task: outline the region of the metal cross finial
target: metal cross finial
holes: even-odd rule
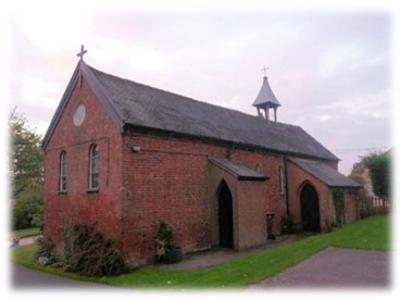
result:
[[[83,57],[87,52],[88,51],[84,49],[84,45],[81,45],[81,49],[79,53],[77,55],[79,58],[80,56],[80,60],[83,60]]]
[[[269,68],[264,65],[264,68],[263,66],[262,70],[264,73],[265,78],[266,76],[266,72]]]

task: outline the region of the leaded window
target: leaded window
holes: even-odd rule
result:
[[[279,188],[280,194],[284,194],[285,192],[285,178],[284,171],[283,167],[279,167]]]
[[[66,192],[67,190],[67,159],[66,152],[64,151],[62,151],[60,155],[60,166],[59,171],[60,169],[59,182],[59,191],[62,192]]]
[[[90,148],[89,153],[89,190],[97,190],[99,187],[99,154],[98,147],[96,144],[92,144]]]

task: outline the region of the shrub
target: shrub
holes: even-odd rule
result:
[[[294,221],[293,216],[294,215],[290,214],[286,216],[284,216],[282,217],[281,224],[282,230],[282,234],[289,234],[294,233],[295,229],[295,225]]]
[[[169,225],[164,222],[165,221],[160,221],[156,241],[156,247],[157,245],[156,253],[156,257],[157,261],[168,263],[174,263],[178,262],[182,260],[182,254],[179,246],[176,245],[174,239],[172,230]]]
[[[300,223],[295,223],[294,218],[292,214],[288,214],[290,215],[284,216],[282,217],[281,224],[282,229],[282,234],[294,234],[301,233],[302,231],[302,224]]]
[[[95,230],[93,226],[79,225],[74,225],[73,227],[67,226],[64,232],[64,252],[65,270],[87,276],[117,275],[125,272],[127,268],[124,256],[117,242],[112,240],[107,239],[99,232]]]
[[[332,232],[334,227],[335,227],[335,224],[331,222],[331,223],[327,220],[325,220],[325,228],[326,226],[325,232],[328,233]]]
[[[21,229],[33,227],[42,227],[42,216],[43,210],[42,195],[40,190],[34,190],[36,191],[23,192],[18,199],[13,202],[12,211],[12,223],[13,229]]]
[[[51,240],[46,240],[42,237],[36,240],[39,249],[38,250],[36,254],[35,261],[40,264],[48,265],[57,262],[58,258],[55,254],[55,247]]]

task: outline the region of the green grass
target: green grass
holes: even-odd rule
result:
[[[38,235],[41,233],[39,228],[30,228],[26,229],[16,230],[12,231],[11,236],[13,239],[16,238],[21,238]]]
[[[33,245],[13,249],[13,260],[17,263],[32,268],[75,279],[92,281],[117,286],[143,288],[183,288],[242,287],[255,283],[272,276],[330,246],[339,247],[386,251],[390,249],[389,230],[389,220],[387,216],[375,216],[360,221],[354,224],[346,226],[331,233],[315,235],[274,249],[269,249],[248,255],[235,260],[204,269],[194,271],[172,270],[162,269],[152,266],[147,266],[128,274],[89,279],[75,274],[65,273],[50,267],[39,266],[33,263],[34,254],[37,247]]]

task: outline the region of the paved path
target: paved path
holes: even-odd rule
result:
[[[263,288],[268,287],[289,288],[293,287],[298,288],[307,288],[312,287],[316,288],[331,287],[337,288],[342,287],[352,288],[357,287],[383,288],[389,286],[390,266],[390,258],[389,253],[384,252],[361,250],[332,248],[328,248],[297,265],[284,271],[276,276],[262,282],[250,288]]]
[[[19,240],[19,245],[22,246],[23,246],[35,243],[36,240],[42,236],[40,235],[36,235],[38,236],[33,236],[22,238]]]
[[[10,241],[10,247],[15,248],[15,247],[29,245],[35,243],[37,239],[41,237],[43,235],[34,235],[36,236],[32,236],[21,238],[20,238],[17,245],[14,244],[13,241]]]
[[[305,236],[289,235],[283,235],[285,236],[280,236],[275,240],[270,240],[264,245],[260,247],[254,249],[250,249],[245,251],[235,251],[231,249],[218,249],[214,251],[207,251],[193,254],[186,256],[182,262],[176,264],[158,265],[158,267],[162,268],[178,270],[197,270],[209,267],[225,262],[237,259],[244,256],[263,250],[277,247],[293,242],[302,238]]]
[[[83,289],[83,288],[90,289],[106,289],[113,290],[110,286],[93,283],[74,280],[55,275],[29,269],[25,267],[13,264],[12,263],[11,270],[13,271],[12,276],[12,284],[13,288],[18,289],[27,289],[38,288],[42,289],[47,288],[55,288],[59,289],[61,288],[78,289],[76,288]]]

